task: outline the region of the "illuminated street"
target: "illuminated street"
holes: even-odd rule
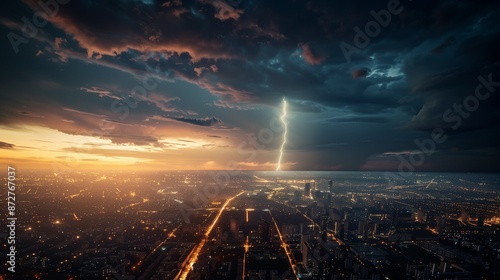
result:
[[[242,280],[244,280],[246,275],[246,256],[249,250],[250,245],[249,242],[249,238],[247,235],[246,238],[244,248],[245,249],[243,257],[243,261],[242,266],[243,264],[242,275]]]
[[[227,201],[223,204],[213,222],[206,231],[203,238],[200,242],[191,253],[189,257],[189,261],[186,264],[181,270],[178,277],[174,279],[186,280],[188,276],[193,267],[196,262],[201,251],[203,247],[207,241],[210,234],[213,228],[217,223],[220,217],[224,210],[231,201],[246,192],[242,191],[236,195],[226,200]]]
[[[284,240],[282,235],[279,229],[279,227],[274,218],[271,211],[269,211],[269,213],[276,228],[281,244],[281,245],[285,251],[285,253],[289,262],[290,266],[291,267],[293,272],[296,279],[299,279],[297,273],[297,267],[296,262],[293,256],[293,255],[289,249],[287,244]]]

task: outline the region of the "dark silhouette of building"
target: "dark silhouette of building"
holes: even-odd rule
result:
[[[300,191],[298,191],[298,190],[294,192],[295,199],[296,201],[300,201],[301,200],[301,196]]]
[[[311,183],[305,183],[304,192],[304,196],[306,196],[306,197],[310,196],[311,192]]]
[[[478,227],[483,227],[484,225],[485,217],[481,215],[481,216],[478,217],[477,224]]]
[[[329,264],[329,252],[327,240],[327,236],[326,231],[323,231],[321,238],[321,245],[319,250],[318,259],[318,279],[328,279],[330,265]]]
[[[266,243],[270,241],[270,237],[269,239],[270,233],[270,225],[267,221],[263,221],[265,222],[260,223],[258,228],[259,230],[259,235],[261,242]]]

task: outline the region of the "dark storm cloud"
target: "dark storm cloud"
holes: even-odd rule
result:
[[[456,40],[453,36],[449,37],[438,46],[432,50],[432,51],[436,53],[440,53],[444,51],[447,47],[451,46]]]
[[[315,102],[313,102],[305,100],[291,100],[288,102],[289,106],[292,111],[301,112],[317,113],[320,112],[327,110],[327,107],[325,107]]]
[[[352,71],[352,76],[354,79],[359,78],[363,78],[367,76],[370,72],[370,69],[368,68],[363,68],[361,69],[357,69]]]
[[[323,55],[318,54],[310,44],[303,44],[302,47],[302,55],[305,61],[310,64],[315,65],[322,63],[325,58]]]
[[[327,30],[319,31],[318,26],[313,19],[318,15],[309,3],[306,17],[312,20],[306,22],[305,26],[295,26],[280,14],[283,3],[250,6],[238,13],[242,17],[228,16],[213,16],[214,11],[207,8],[216,5],[220,11],[222,4],[208,4],[204,2],[183,2],[181,6],[194,12],[186,13],[177,18],[164,10],[165,6],[155,3],[151,5],[143,5],[138,2],[120,2],[120,5],[111,7],[100,1],[91,1],[84,4],[80,2],[71,3],[56,16],[51,19],[55,27],[65,31],[68,36],[67,41],[88,56],[97,59],[96,63],[112,64],[135,73],[141,69],[141,56],[154,65],[162,65],[163,72],[191,81],[231,102],[252,101],[269,104],[276,101],[276,95],[286,94],[304,100],[303,92],[307,90],[319,93],[328,98],[315,98],[313,94],[308,98],[318,102],[336,100],[336,94],[344,94],[343,89],[333,89],[321,84],[333,74],[338,77],[331,83],[345,83],[337,80],[340,73],[347,80],[349,69],[344,66],[334,67],[333,71],[307,66],[307,64],[319,65],[335,45],[331,43],[312,43],[307,41],[316,41],[327,34]],[[233,32],[239,32],[245,25],[257,30],[272,29],[275,34],[266,36],[267,43],[257,42],[243,35],[235,36]],[[258,12],[266,9],[277,15],[272,20],[262,18]],[[245,76],[235,75],[230,64],[235,64]],[[287,9],[303,10],[305,6],[295,3]],[[127,54],[141,53],[133,59],[127,58]],[[237,20],[236,27],[223,23]],[[256,81],[251,85],[246,81],[243,77]],[[36,8],[36,3],[28,1],[31,7]],[[298,37],[296,27],[303,36]],[[275,47],[270,47],[268,43],[276,43]],[[208,73],[216,78],[211,78],[204,75]],[[123,40],[116,40],[117,37],[127,38]],[[92,14],[91,18],[82,15]],[[57,37],[47,41],[56,41]],[[153,58],[147,54],[156,54]],[[199,14],[207,16],[199,18]],[[219,17],[227,17],[224,21]]]
[[[344,117],[339,117],[330,119],[329,121],[340,122],[351,122],[372,123],[381,123],[390,121],[391,120],[386,117],[380,116],[348,116]]]
[[[18,112],[19,115],[26,116],[33,118],[44,118],[44,116],[25,111],[22,111]]]
[[[500,30],[496,30],[490,35],[475,36],[462,41],[446,53],[438,54],[431,53],[427,54],[421,54],[410,57],[405,61],[404,70],[414,95],[422,96],[424,103],[419,112],[414,116],[411,125],[417,129],[431,130],[435,127],[441,126],[445,128],[456,127],[452,130],[478,129],[498,125],[498,114],[495,109],[500,105],[500,100],[495,93],[495,88],[500,80],[500,54],[492,49],[500,49]],[[488,95],[486,99],[480,100],[476,97],[476,88],[481,85],[480,95]],[[455,122],[450,119],[461,118]],[[456,106],[465,108],[457,109]]]
[[[169,51],[181,54],[185,53],[194,59],[203,58],[221,58],[233,56],[227,51],[226,43],[216,38],[230,30],[222,24],[216,24],[219,19],[211,19],[212,24],[207,26],[209,32],[199,32],[207,21],[202,17],[197,17],[196,13],[184,14],[179,17],[171,13],[169,7],[162,6],[160,2],[149,4],[133,1],[120,1],[116,3],[107,3],[100,1],[72,1],[60,9],[59,13],[50,19],[54,26],[63,30],[75,40],[81,48],[85,50],[89,58],[102,55],[116,56],[130,49],[142,52],[157,51]],[[194,11],[204,12],[213,4],[193,2],[184,4]],[[38,1],[27,0],[27,4],[34,9],[38,9]]]
[[[237,6],[230,6],[227,1],[175,0],[166,1],[69,1],[29,43],[18,46],[21,50],[32,51],[32,56],[5,57],[6,64],[19,76],[23,75],[14,65],[23,65],[35,84],[46,93],[42,99],[20,79],[13,81],[16,96],[2,90],[3,108],[0,117],[2,124],[11,124],[17,121],[41,124],[52,123],[62,131],[73,132],[90,129],[103,119],[114,125],[112,134],[106,134],[114,141],[121,141],[111,135],[148,133],[147,128],[135,133],[127,126],[140,124],[145,120],[152,126],[166,123],[157,116],[176,115],[167,119],[177,122],[223,130],[242,128],[246,130],[267,126],[264,116],[256,108],[276,107],[284,97],[289,101],[290,111],[298,115],[300,125],[352,125],[339,131],[329,127],[316,131],[309,141],[297,140],[297,150],[311,150],[315,147],[330,148],[340,159],[350,159],[349,168],[360,167],[374,154],[394,151],[390,144],[377,143],[350,153],[331,143],[352,143],[351,134],[372,138],[379,132],[364,136],[362,132],[372,125],[381,125],[379,129],[408,144],[391,144],[402,150],[413,150],[413,139],[438,127],[456,136],[441,149],[451,154],[451,147],[478,148],[495,147],[494,140],[500,140],[500,135],[492,129],[499,126],[498,89],[466,118],[462,117],[459,128],[453,128],[457,121],[447,121],[442,116],[451,109],[454,117],[454,104],[463,104],[467,97],[475,94],[479,76],[500,82],[500,27],[497,22],[500,12],[498,1],[401,1],[402,12],[392,15],[386,26],[381,26],[378,34],[368,38],[370,43],[354,52],[347,60],[339,45],[342,41],[355,46],[356,27],[363,31],[367,23],[377,21],[372,14],[387,9],[388,1],[243,1]],[[110,112],[110,104],[135,86],[122,75],[111,78],[115,84],[126,83],[126,88],[85,80],[91,69],[72,74],[71,69],[87,67],[77,63],[114,69],[131,74],[139,81],[146,75],[151,75],[169,84],[181,80],[211,93],[214,98],[206,98],[193,109],[197,95],[188,95],[187,90],[149,92],[127,118],[113,123],[119,116]],[[13,13],[0,12],[2,25],[21,35],[22,24],[18,19],[39,9],[37,0],[25,0],[26,4],[10,3]],[[340,160],[332,158],[316,159],[319,155],[304,157],[326,169],[341,165]],[[470,132],[479,131],[490,130],[492,143],[481,142],[472,146]],[[58,66],[49,67],[43,75],[27,66],[46,66],[47,61]],[[294,132],[292,123],[291,137],[297,139],[307,134]],[[66,82],[59,87],[48,82],[52,79]],[[11,46],[2,46],[2,53],[12,53]],[[196,115],[218,117],[206,118],[191,118]],[[154,143],[155,139],[137,139]],[[220,119],[230,122],[223,126]],[[54,123],[62,119],[64,124]]]
[[[186,123],[199,126],[214,126],[221,125],[223,124],[221,120],[216,118],[217,117],[196,118],[176,117],[172,117],[169,116],[165,117],[160,117],[162,118],[174,120],[180,122]]]

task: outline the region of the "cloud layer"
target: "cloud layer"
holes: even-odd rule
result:
[[[434,129],[441,128],[449,137],[426,162],[424,169],[435,170],[448,166],[450,170],[497,171],[499,103],[495,82],[500,80],[500,26],[497,22],[500,12],[498,1],[401,1],[402,12],[391,15],[387,23],[379,24],[379,32],[370,35],[367,26],[381,21],[373,14],[383,14],[388,2],[370,1],[353,3],[342,1],[208,1],[204,0],[142,1],[71,1],[59,8],[32,38],[28,38],[22,17],[32,22],[33,13],[41,9],[37,0],[26,0],[21,3],[9,2],[0,14],[0,28],[7,34],[13,33],[28,41],[18,44],[19,54],[15,55],[10,39],[3,40],[0,54],[5,65],[0,73],[5,79],[1,100],[0,124],[8,129],[30,125],[46,127],[72,135],[95,135],[119,145],[148,145],[159,148],[167,148],[162,139],[186,136],[203,139],[227,152],[225,158],[214,160],[220,166],[241,154],[232,155],[243,142],[263,152],[243,166],[263,166],[274,161],[281,137],[279,130],[271,129],[283,96],[290,102],[290,136],[286,161],[295,169],[396,169],[398,164],[396,153],[416,149],[414,140],[428,138]],[[257,137],[265,128],[273,132],[272,141],[263,140],[252,146],[249,137]],[[471,100],[479,84],[491,94],[484,100]],[[341,42],[357,48],[347,59],[340,47]],[[370,42],[364,47],[356,43],[360,36],[359,29]],[[461,114],[455,105],[474,109]],[[479,77],[490,81],[489,89]],[[215,139],[224,139],[225,143],[211,143]]]

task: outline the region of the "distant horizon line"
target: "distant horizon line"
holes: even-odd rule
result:
[[[459,173],[482,174],[499,174],[500,176],[500,171],[446,171],[424,170],[415,171],[407,172],[402,172],[391,170],[320,170],[322,169],[314,170],[284,170],[256,169],[233,170],[217,169],[212,169],[208,170],[202,169],[168,169],[164,170],[160,169],[152,169],[148,170],[144,169],[132,170],[126,168],[124,169],[97,169],[83,168],[79,170],[69,170],[61,173],[64,174],[79,172],[148,172],[229,172],[227,173],[236,172],[273,172],[277,173],[298,172],[370,172],[383,173],[387,172],[394,173],[402,173],[406,174],[411,173]],[[15,168],[19,171],[32,171],[52,173],[57,173],[53,169],[35,168]]]

